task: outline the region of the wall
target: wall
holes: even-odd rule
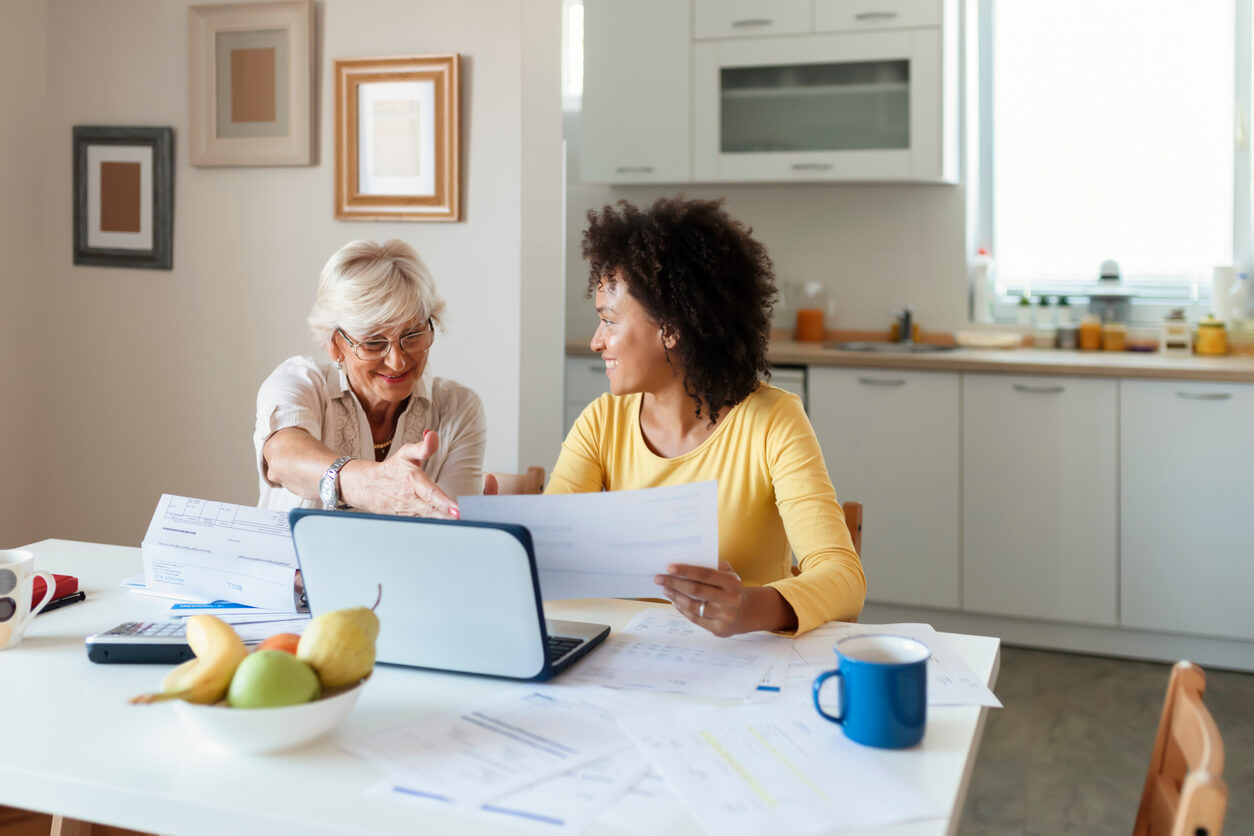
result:
[[[162,491],[251,504],[257,497],[251,437],[256,386],[278,361],[291,354],[316,352],[304,325],[319,270],[329,254],[351,238],[402,238],[415,246],[431,268],[448,306],[447,332],[439,335],[430,360],[436,373],[466,383],[482,395],[489,420],[488,468],[517,470],[521,445],[543,448],[550,467],[560,440],[560,397],[523,429],[521,392],[560,374],[560,347],[549,370],[533,362],[523,372],[523,335],[560,331],[561,293],[558,270],[523,275],[522,256],[527,252],[531,269],[559,260],[556,240],[523,243],[523,218],[530,213],[559,217],[560,193],[523,196],[522,175],[560,183],[560,150],[524,143],[523,102],[528,91],[528,127],[559,122],[557,55],[524,63],[527,36],[546,43],[560,21],[555,0],[465,0],[454,5],[428,0],[323,0],[317,4],[317,163],[309,167],[191,168],[187,156],[187,4],[168,0],[51,0],[48,4],[47,104],[42,273],[57,310],[49,317],[52,333],[89,335],[60,345],[47,364],[57,372],[43,415],[58,447],[51,474],[57,509],[49,509],[47,526],[56,536],[137,545]],[[463,54],[463,222],[450,224],[336,222],[332,217],[333,135],[332,58],[452,52]],[[78,124],[171,125],[176,129],[174,270],[152,271],[72,266],[70,250],[71,126]],[[523,284],[533,305],[523,312]],[[547,101],[532,91],[554,90]]]
[[[797,185],[744,185],[610,186],[578,182],[579,113],[569,111],[564,118],[568,149],[566,326],[569,338],[590,337],[597,319],[585,295],[587,269],[580,256],[580,236],[586,225],[586,211],[623,199],[644,206],[659,197],[680,193],[693,198],[726,198],[725,209],[750,226],[773,258],[778,282],[821,281],[836,304],[835,322],[827,326],[845,329],[886,329],[891,321],[889,312],[910,305],[922,330],[953,330],[967,325],[968,285],[965,262],[965,200],[962,186],[801,184]]]
[[[0,149],[0,248],[4,255],[0,262],[0,394],[0,460],[3,464],[3,488],[0,492],[0,548],[10,548],[44,536],[37,520],[44,485],[45,464],[52,458],[44,422],[47,387],[54,378],[50,353],[31,347],[37,336],[45,335],[52,340],[64,342],[72,335],[58,325],[49,326],[44,313],[47,296],[41,278],[41,167],[47,55],[46,4],[43,0],[5,0],[0,27]]]

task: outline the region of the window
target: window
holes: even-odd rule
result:
[[[1250,236],[1248,149],[1243,148],[1249,97],[1249,0],[1213,0],[1187,4],[1174,0],[978,0],[978,40],[968,42],[969,55],[978,55],[978,99],[968,99],[978,121],[976,155],[969,169],[975,206],[972,248],[986,247],[995,257],[997,294],[1075,294],[1091,290],[1104,260],[1117,261],[1125,285],[1145,301],[1206,302],[1214,266],[1234,263],[1249,268]],[[1154,316],[1147,308],[1137,318]]]
[[[563,6],[562,55],[562,86],[563,108],[567,110],[579,110],[581,101],[583,86],[583,24],[584,10],[582,0],[564,0]]]

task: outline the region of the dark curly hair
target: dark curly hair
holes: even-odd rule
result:
[[[694,399],[698,418],[705,409],[712,425],[723,411],[743,401],[755,388],[760,375],[768,375],[767,354],[771,314],[777,297],[772,263],[763,246],[751,237],[751,230],[724,212],[721,200],[688,200],[681,197],[659,199],[644,212],[626,201],[588,212],[589,225],[583,236],[582,253],[590,265],[587,295],[591,299],[601,282],[611,286],[624,279],[629,292],[666,335],[676,335],[685,391]]]

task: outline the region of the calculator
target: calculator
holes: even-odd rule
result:
[[[105,632],[88,636],[85,640],[88,658],[95,663],[178,664],[195,656],[186,641],[185,624],[181,621],[167,621],[141,622],[137,621],[123,623]]]

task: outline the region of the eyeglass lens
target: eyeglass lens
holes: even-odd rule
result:
[[[422,331],[412,332],[403,336],[399,341],[399,346],[402,352],[413,354],[428,348],[433,342],[435,332],[430,327]],[[391,350],[392,340],[370,340],[356,343],[354,347],[355,353],[363,360],[377,359],[387,354]]]

